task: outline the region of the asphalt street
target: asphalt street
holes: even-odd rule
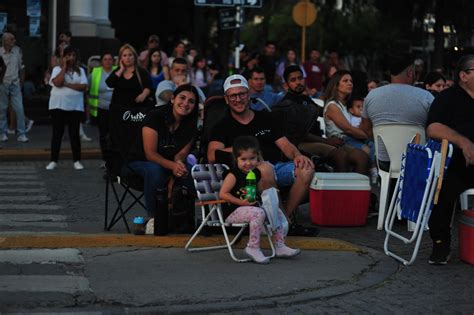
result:
[[[426,264],[431,248],[429,237],[425,235],[418,258],[412,266],[404,267],[383,253],[384,232],[376,230],[376,218],[371,218],[365,227],[321,227],[321,234],[315,238],[289,237],[288,244],[303,248],[302,254],[294,259],[275,259],[268,265],[263,266],[250,263],[235,264],[225,251],[187,253],[182,247],[188,236],[171,236],[167,238],[128,235],[121,221],[109,232],[103,232],[105,185],[100,159],[84,160],[85,170],[75,171],[67,157],[60,161],[58,169],[51,172],[44,169],[48,159],[35,160],[0,161],[0,314],[144,314],[167,313],[303,314],[326,313],[474,313],[474,267],[459,260],[456,232],[453,242],[453,258],[447,266],[436,267]],[[308,205],[302,205],[298,221],[309,224]],[[128,219],[143,213],[137,207],[127,215]],[[47,142],[30,144],[46,151]],[[407,249],[395,245],[396,250],[407,253]],[[97,148],[95,139],[89,146],[92,150]],[[40,131],[30,139],[41,137]],[[9,150],[19,149],[10,144]],[[96,137],[92,128],[89,133]]]

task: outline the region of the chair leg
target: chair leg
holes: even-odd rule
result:
[[[107,230],[108,218],[108,209],[109,191],[109,182],[110,178],[109,174],[107,174],[106,179],[105,200],[105,205],[104,222],[104,228],[105,232]]]
[[[384,218],[386,210],[386,207],[388,195],[390,180],[390,176],[380,176],[381,178],[381,187],[380,194],[379,207],[379,211],[377,227],[378,231],[383,229]]]

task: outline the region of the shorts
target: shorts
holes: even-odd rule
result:
[[[292,162],[279,162],[273,165],[275,174],[276,180],[278,187],[285,187],[290,186],[294,183],[295,177],[295,167],[294,162],[290,161]]]

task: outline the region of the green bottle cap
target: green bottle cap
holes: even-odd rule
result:
[[[251,172],[250,170],[246,176],[246,180],[256,180],[256,176],[254,172],[251,169]]]

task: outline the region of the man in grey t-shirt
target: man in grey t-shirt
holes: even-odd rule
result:
[[[391,57],[390,63],[391,83],[387,85],[371,90],[365,99],[364,103],[360,128],[364,130],[367,134],[372,135],[372,127],[389,123],[403,123],[419,125],[425,127],[430,106],[434,98],[428,91],[412,86],[414,79],[414,69],[413,60],[406,56],[400,57]],[[378,159],[383,162],[389,162],[389,158],[385,148],[380,147]]]

